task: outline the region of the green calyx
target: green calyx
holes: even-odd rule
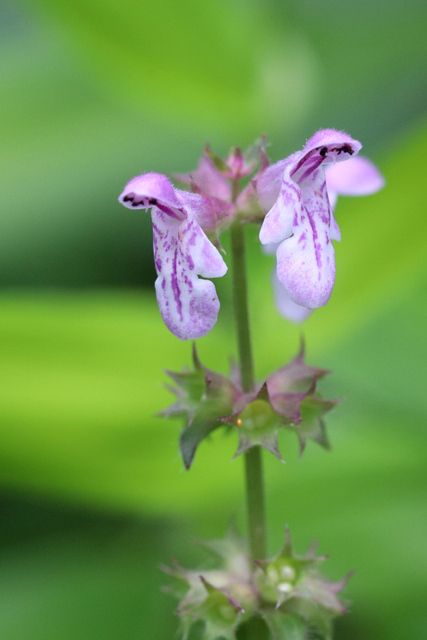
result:
[[[317,389],[317,383],[329,372],[304,364],[304,349],[288,364],[269,375],[265,381],[249,393],[244,393],[235,371],[228,377],[208,369],[200,362],[195,346],[193,346],[193,369],[182,372],[166,371],[175,384],[167,387],[176,395],[176,402],[158,415],[168,418],[182,418],[184,425],[180,439],[180,448],[186,469],[190,468],[199,444],[216,429],[222,426],[238,430],[238,445],[234,458],[256,446],[261,446],[283,461],[279,448],[278,436],[280,428],[293,431],[298,437],[301,456],[309,438],[328,450],[329,445],[323,416],[336,405],[338,401],[322,398]]]
[[[176,564],[174,569],[165,568],[165,571],[176,579],[176,584],[170,591],[180,599],[177,612],[181,622],[182,639],[186,640],[192,626],[200,621],[204,623],[202,635],[203,640],[216,640],[220,638],[227,640],[235,640],[237,627],[251,617],[257,604],[257,592],[251,581],[251,573],[246,541],[239,536],[234,529],[231,529],[225,539],[208,541],[203,546],[216,556],[218,567],[214,569],[194,571],[185,569]],[[187,586],[183,593],[183,585]]]
[[[348,577],[337,583],[330,582],[319,572],[318,567],[328,557],[324,556],[316,557],[316,545],[312,545],[303,557],[294,553],[289,531],[286,529],[284,545],[276,557],[271,560],[260,563],[254,577],[262,603],[260,610],[275,639],[286,639],[305,640],[311,636],[324,640],[332,640],[332,622],[335,617],[347,611],[337,595],[346,585]]]
[[[175,569],[164,569],[177,580],[171,591],[180,599],[177,612],[181,622],[182,640],[186,640],[193,625],[203,623],[202,640],[235,640],[237,629],[243,624],[250,623],[253,617],[262,618],[276,640],[306,640],[311,637],[327,640],[331,640],[333,618],[347,611],[337,595],[344,587],[348,578],[334,584],[319,573],[318,566],[325,560],[325,556],[317,557],[314,544],[303,557],[295,554],[289,532],[287,529],[282,549],[273,559],[252,564],[249,558],[246,541],[231,530],[225,539],[208,541],[204,546],[216,555],[218,567],[214,569],[188,570],[176,565]]]
[[[234,457],[238,456],[255,446],[262,446],[283,462],[279,449],[278,440],[278,430],[282,425],[281,420],[271,406],[264,387],[256,398],[245,407],[232,424],[237,429],[239,437],[238,446]]]
[[[180,373],[166,371],[176,385],[167,387],[177,396],[176,402],[158,415],[168,418],[181,417],[184,421],[184,428],[181,434],[180,443],[180,448],[185,466],[189,470],[198,446],[212,431],[224,424],[225,417],[231,414],[237,398],[240,393],[239,389],[230,379],[203,366],[198,357],[196,347],[193,343],[193,370]]]

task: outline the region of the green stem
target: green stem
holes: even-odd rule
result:
[[[254,377],[248,311],[246,266],[244,236],[244,227],[238,220],[231,226],[231,238],[233,289],[233,295],[237,328],[241,378],[243,391],[247,393],[254,388]],[[266,553],[265,505],[262,466],[261,448],[257,446],[250,449],[245,455],[246,490],[250,547],[252,559],[257,560],[265,560]]]
[[[247,292],[246,259],[245,255],[244,232],[244,226],[237,220],[231,228],[232,271],[233,287],[233,296],[237,328],[240,368],[243,391],[248,392],[252,390],[254,385],[254,375],[249,323]]]
[[[257,446],[251,448],[245,454],[245,464],[246,492],[249,532],[251,553],[253,560],[264,560],[266,555],[265,505],[263,480],[262,455],[261,447]]]

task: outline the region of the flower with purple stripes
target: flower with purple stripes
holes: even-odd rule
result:
[[[329,300],[335,280],[335,256],[331,240],[340,240],[340,234],[329,201],[324,165],[350,159],[360,151],[361,144],[343,132],[328,129],[317,132],[307,143],[304,149],[269,167],[259,178],[257,188],[262,207],[268,212],[261,227],[260,238],[262,244],[276,245],[277,265],[277,278],[294,304],[311,309],[325,305]]]
[[[157,300],[163,320],[170,331],[181,340],[195,339],[206,335],[216,323],[220,305],[214,284],[203,278],[221,277],[226,273],[227,267],[221,255],[202,230],[201,224],[213,216],[212,205],[208,199],[200,195],[175,189],[165,175],[154,173],[147,173],[131,179],[118,199],[125,206],[132,209],[151,209],[155,265],[158,276],[155,285]]]

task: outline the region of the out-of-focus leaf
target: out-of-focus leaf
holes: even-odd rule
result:
[[[424,116],[427,105],[427,89],[423,81],[427,51],[427,43],[424,37],[427,19],[427,5],[421,0],[409,0],[404,4],[399,0],[391,0],[387,3],[364,0],[356,4],[350,0],[326,0],[321,3],[314,3],[310,0],[288,0],[278,3],[273,0],[270,5],[278,14],[289,19],[291,27],[302,30],[318,56],[321,73],[319,97],[309,118],[314,128],[323,123],[350,131],[357,138],[367,141],[387,140],[396,130],[406,130],[408,123]],[[335,45],[339,40],[342,50],[339,54]]]
[[[174,119],[193,123],[201,122],[241,134],[251,127],[264,128],[268,119],[276,127],[282,120],[282,127],[299,120],[306,111],[315,81],[313,54],[302,36],[296,37],[287,30],[285,20],[277,28],[269,12],[261,12],[256,4],[219,1],[201,3],[196,0],[184,0],[179,3],[169,0],[156,2],[129,0],[121,4],[89,0],[82,5],[73,5],[64,1],[37,0],[34,5],[48,11],[62,31],[98,74],[109,88],[114,87],[130,106],[153,110],[165,117],[173,114]]]
[[[2,467],[0,477],[4,482],[56,492],[86,500],[105,501],[111,505],[144,509],[146,499],[154,504],[161,493],[169,494],[169,486],[175,487],[177,501],[187,505],[186,487],[193,486],[197,493],[205,491],[187,474],[179,474],[182,464],[178,455],[178,425],[153,416],[170,401],[168,392],[162,387],[162,370],[164,363],[179,369],[187,354],[191,359],[190,346],[179,344],[165,328],[152,298],[144,298],[139,294],[98,294],[79,296],[45,294],[43,304],[37,295],[19,295],[3,301],[0,319],[1,332],[0,409]],[[230,466],[233,442],[223,442],[231,448],[223,457],[223,481],[239,486],[240,463]],[[217,463],[213,460],[198,471],[200,476],[214,474]],[[211,496],[217,492],[212,485]]]
[[[176,619],[172,612],[173,601],[160,591],[164,578],[157,566],[170,551],[169,542],[168,522],[106,522],[98,513],[99,523],[93,517],[93,524],[18,546],[13,544],[0,550],[2,577],[0,584],[0,616],[3,637],[12,640],[73,640],[77,637],[83,640],[132,638],[147,637],[154,640],[172,637],[176,629]]]

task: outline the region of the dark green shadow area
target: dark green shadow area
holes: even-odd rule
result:
[[[171,597],[160,592],[167,579],[159,568],[160,563],[172,557],[185,537],[175,523],[165,519],[147,519],[75,508],[33,497],[3,491],[0,496],[1,523],[0,528],[0,613],[2,637],[12,640],[65,640],[79,638],[83,640],[131,638],[158,638],[173,637],[176,629],[176,619],[172,612],[175,604]],[[180,555],[187,555],[182,548]]]

